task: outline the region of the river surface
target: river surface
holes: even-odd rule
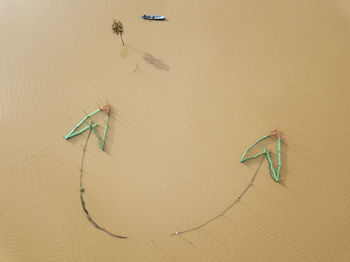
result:
[[[192,0],[164,1],[159,0],[99,1],[16,1],[2,0],[0,6],[0,258],[2,262],[101,261],[163,261],[350,261],[350,178],[348,169],[350,149],[350,2],[343,0],[229,1]],[[110,232],[127,236],[127,239],[117,239],[94,227],[88,220],[81,206],[79,180],[82,154],[88,132],[67,141],[63,137],[85,116],[107,101],[112,105],[104,152],[99,149],[96,137],[92,134],[87,145],[83,171],[86,207],[96,223]],[[245,149],[274,128],[281,128],[282,178],[277,184],[271,178],[267,160],[262,157],[243,164],[239,161]],[[229,207],[248,185],[258,168],[256,178],[240,201],[221,216],[198,230],[174,236],[169,235],[203,224]],[[124,26],[125,47],[111,29],[113,19],[121,20]],[[146,21],[140,18],[144,14],[167,15],[168,20],[163,22]],[[269,138],[264,143],[271,153],[276,166],[276,138]],[[105,113],[94,115],[99,135],[103,135]],[[262,152],[260,144],[250,154]]]

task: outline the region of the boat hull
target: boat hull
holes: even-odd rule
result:
[[[143,15],[142,18],[146,20],[152,20],[159,21],[166,20],[166,17],[164,16],[155,16],[147,15]]]

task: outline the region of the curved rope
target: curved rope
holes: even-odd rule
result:
[[[126,239],[128,237],[115,234],[109,231],[97,224],[94,220],[90,215],[86,207],[86,204],[83,196],[85,191],[84,187],[83,186],[83,168],[85,157],[86,150],[89,139],[92,131],[93,131],[94,127],[90,125],[89,124],[90,129],[88,135],[83,151],[81,163],[80,172],[80,196],[81,204],[82,208],[85,213],[88,220],[94,227],[104,232],[113,237],[122,239]]]
[[[262,159],[250,182],[244,189],[240,195],[222,212],[218,215],[210,219],[204,223],[198,226],[185,230],[176,232],[171,234],[170,236],[180,235],[186,233],[198,230],[204,227],[210,223],[214,221],[220,217],[224,216],[235,204],[239,202],[244,195],[244,193],[245,195],[252,184],[253,186],[253,183],[256,177],[264,159],[263,157]]]

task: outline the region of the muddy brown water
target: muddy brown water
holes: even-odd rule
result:
[[[0,191],[0,261],[275,261],[350,261],[350,232],[349,150],[350,76],[350,5],[348,1],[254,1],[136,1],[12,1],[3,0],[0,6],[0,118],[1,122],[0,141],[1,176]],[[95,136],[91,138],[87,147],[85,167],[85,200],[90,213],[99,224],[112,232],[128,236],[127,240],[115,239],[93,227],[88,221],[80,205],[79,192],[79,167],[86,133],[67,142],[63,137],[84,115],[96,109],[96,102],[108,100],[112,108],[105,153],[99,150]],[[250,180],[259,164],[259,159],[242,165],[238,160],[247,147],[276,126],[282,130],[282,158],[281,183],[275,183],[270,179],[267,160],[263,162],[253,185],[241,201],[220,218],[197,231],[171,237],[171,233],[196,226],[219,214],[237,197]],[[116,18],[124,22],[126,47],[122,47],[120,39],[111,32],[111,22]],[[145,13],[167,15],[168,21],[156,23],[143,20],[139,17]],[[100,125],[98,132],[103,133],[104,115],[98,115],[94,118]],[[266,143],[275,155],[276,141],[272,139]]]

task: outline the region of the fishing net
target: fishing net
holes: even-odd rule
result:
[[[267,135],[258,140],[254,143],[246,150],[242,156],[240,161],[242,163],[248,160],[256,158],[262,155],[266,155],[267,158],[269,163],[270,170],[274,179],[277,182],[279,180],[281,165],[281,139],[280,130],[278,129],[274,129]],[[246,155],[250,149],[251,149],[260,142],[270,137],[274,137],[274,135],[277,139],[277,168],[276,172],[274,167],[271,160],[270,151],[266,150],[265,146],[262,146],[263,152],[250,157],[245,158]]]
[[[88,220],[94,227],[104,232],[113,237],[117,238],[126,239],[127,237],[112,233],[95,222],[88,211],[84,197],[85,190],[83,184],[83,170],[87,145],[92,132],[94,133],[98,141],[100,149],[104,150],[105,139],[108,127],[108,122],[110,111],[110,104],[101,106],[96,110],[91,113],[86,115],[65,137],[67,140],[73,137],[81,134],[87,130],[89,131],[83,150],[80,169],[80,197],[82,209],[85,213]],[[281,157],[280,134],[279,129],[274,129],[273,131],[253,143],[250,147],[246,149],[240,160],[241,163],[253,159],[257,158],[262,155],[266,156],[269,163],[269,167],[275,182],[279,180],[281,165]],[[171,236],[183,234],[202,229],[202,228],[219,218],[224,216],[233,206],[239,202],[253,184],[264,159],[263,158],[247,186],[246,186],[238,197],[232,201],[230,205],[219,214],[199,225],[189,229],[172,233]],[[266,150],[265,146],[262,146],[262,152],[246,158],[247,153],[255,146],[262,141],[270,137],[275,137],[277,138],[277,152],[278,156],[277,163],[277,170],[274,169],[271,159],[270,150]],[[84,127],[77,131],[85,122],[88,118],[101,111],[106,112],[106,119],[104,132],[102,142],[95,129],[98,125],[97,123],[93,124],[92,120]]]
[[[66,141],[67,140],[73,137],[81,134],[87,130],[89,129],[93,131],[93,132],[96,136],[101,150],[104,151],[104,147],[106,135],[107,133],[109,116],[110,112],[110,106],[108,103],[105,105],[99,106],[99,108],[92,112],[93,113],[87,114],[65,137]],[[92,120],[90,120],[89,124],[85,126],[81,129],[77,131],[76,130],[80,128],[85,122],[88,119],[94,115],[99,112],[104,112],[106,113],[106,117],[104,133],[103,135],[102,142],[95,128],[99,125],[96,122],[93,126],[92,124]]]

